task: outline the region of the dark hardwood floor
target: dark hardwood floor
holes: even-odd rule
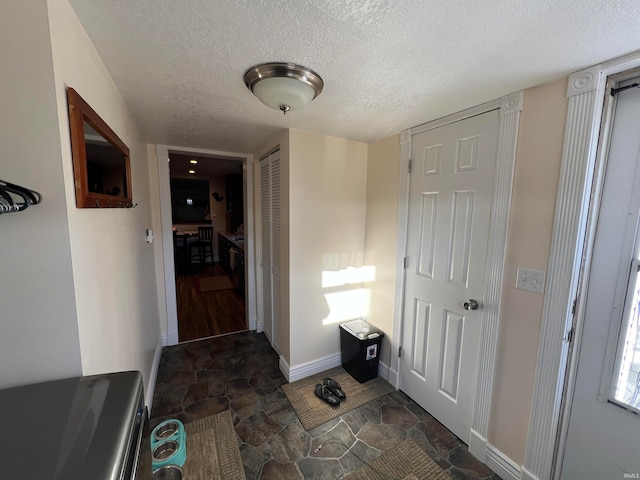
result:
[[[200,278],[226,276],[226,271],[217,263],[189,272],[181,273],[176,277],[176,293],[177,301],[179,342],[183,342],[246,330],[245,309],[245,304],[243,299],[235,288],[231,288],[212,291],[200,291],[199,282]]]

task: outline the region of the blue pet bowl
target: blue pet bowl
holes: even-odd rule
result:
[[[186,460],[186,434],[183,423],[175,419],[171,419],[163,422],[156,426],[151,433],[152,465],[153,470],[169,465],[183,466]]]

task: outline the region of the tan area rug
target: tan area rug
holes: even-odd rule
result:
[[[387,480],[391,478],[401,480],[451,480],[450,476],[446,473],[412,440],[405,440],[394,448],[386,452],[360,469],[344,478],[344,480]]]
[[[340,366],[333,369],[281,386],[292,405],[305,429],[309,430],[381,396],[395,390],[388,382],[379,377],[360,384]],[[347,397],[338,407],[330,405],[315,395],[315,385],[322,382],[325,377],[331,377],[340,384]]]
[[[212,277],[205,277],[198,279],[198,289],[200,293],[205,292],[209,292],[234,288],[233,284],[230,278],[226,276],[214,276]]]
[[[187,452],[187,458],[183,467],[185,480],[210,480],[214,479],[235,480],[246,480],[230,410],[226,410],[220,413],[185,425]]]

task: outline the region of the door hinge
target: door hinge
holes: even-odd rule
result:
[[[403,347],[399,346],[398,353],[398,357],[401,357],[402,353],[402,348]]]
[[[409,159],[408,164],[408,173],[411,173],[412,171],[412,161],[413,160]]]
[[[408,266],[408,257],[404,257],[403,260],[403,269],[405,269],[406,270]]]
[[[574,328],[572,325],[572,327],[569,331],[566,336],[566,339],[567,343],[571,344],[574,336]]]
[[[574,315],[575,315],[576,311],[577,300],[576,298],[573,302],[572,307],[571,314]]]

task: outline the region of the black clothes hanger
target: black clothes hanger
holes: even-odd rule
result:
[[[31,205],[40,203],[42,199],[41,194],[33,190],[2,180],[0,180],[0,213],[8,213],[17,212],[25,210]],[[18,201],[14,200],[14,197],[18,197],[22,199],[22,201]]]

